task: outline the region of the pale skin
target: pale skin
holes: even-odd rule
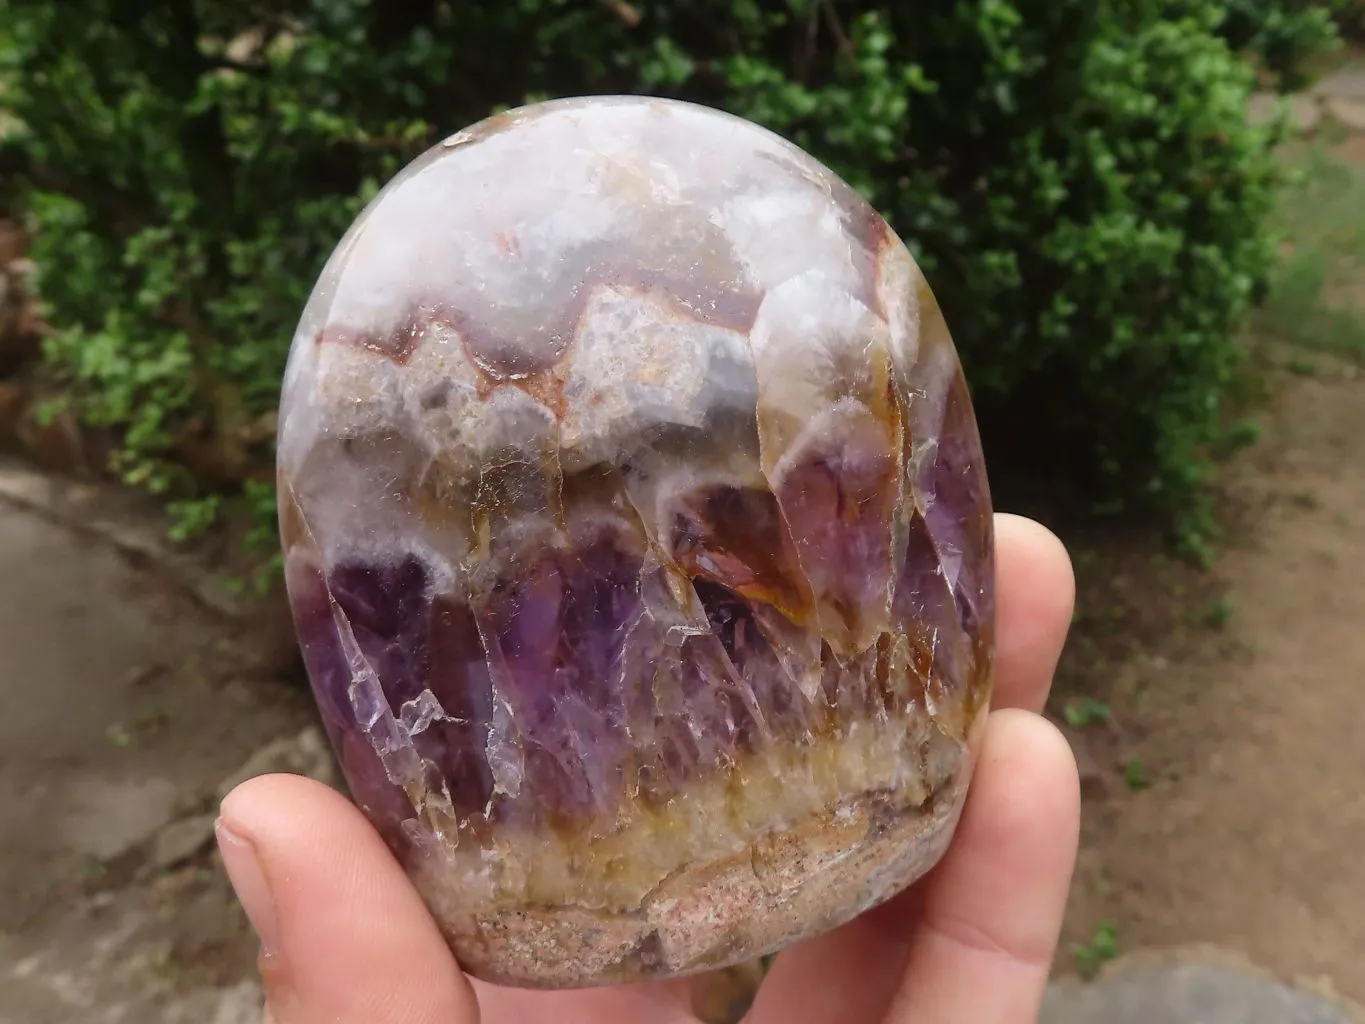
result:
[[[997,679],[979,764],[956,837],[945,859],[927,878],[897,898],[833,932],[780,954],[744,1024],[1030,1024],[1035,1021],[1058,939],[1077,846],[1080,790],[1075,763],[1065,739],[1040,715],[1071,619],[1075,591],[1071,566],[1061,542],[1041,526],[1017,516],[998,515]],[[299,777],[273,774],[243,783],[222,804],[218,839],[235,886],[262,941],[260,964],[267,995],[266,1024],[694,1024],[687,982],[663,982],[575,992],[536,992],[499,988],[471,979],[459,969],[418,895],[373,828],[349,801],[324,785]]]

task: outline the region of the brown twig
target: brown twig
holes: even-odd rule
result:
[[[642,20],[642,16],[637,8],[624,0],[600,0],[604,5],[615,14],[629,28],[633,29],[639,26]]]
[[[187,334],[195,365],[196,390],[208,403],[213,414],[212,443],[224,473],[238,479],[247,460],[245,437],[250,420],[240,389],[231,381],[216,373],[210,363],[217,340],[203,318],[196,301],[183,299],[172,303],[168,311],[172,322]]]
[[[851,56],[854,51],[854,46],[843,26],[840,17],[835,9],[834,0],[818,0],[818,7],[824,18],[827,27],[835,41],[837,50],[842,57]]]

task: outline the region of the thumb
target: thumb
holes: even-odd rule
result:
[[[377,833],[350,801],[321,783],[295,776],[271,775],[244,782],[224,799],[217,828],[219,847],[234,887],[261,941],[260,967],[267,994],[266,1024],[478,1024],[479,1014],[475,997],[419,896]]]

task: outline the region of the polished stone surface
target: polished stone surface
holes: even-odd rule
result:
[[[983,459],[966,385],[938,306],[904,245],[858,194],[804,153],[756,126],[704,108],[659,100],[599,99],[553,102],[500,115],[452,137],[403,171],[353,225],[319,280],[294,339],[281,411],[279,472],[287,583],[318,704],[356,797],[409,870],[466,969],[501,982],[542,986],[580,985],[688,972],[749,958],[837,924],[898,890],[937,861],[950,836],[970,773],[976,725],[989,698],[993,640],[993,534]]]

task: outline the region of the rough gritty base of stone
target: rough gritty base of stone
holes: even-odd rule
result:
[[[586,987],[697,973],[757,958],[839,926],[889,898],[929,870],[943,855],[955,828],[971,772],[965,770],[924,805],[908,809],[889,822],[865,801],[848,804],[839,818],[845,827],[831,830],[827,813],[766,839],[765,869],[757,871],[754,851],[748,848],[724,859],[692,864],[657,887],[634,914],[602,914],[577,907],[474,916],[440,904],[441,880],[417,876],[419,886],[431,896],[438,921],[446,923],[448,941],[465,971],[496,984],[552,989]],[[793,919],[806,924],[800,934],[791,934]]]
[[[1065,981],[1050,986],[1039,1020],[1041,1024],[1365,1024],[1365,1010],[1309,985],[1289,986],[1247,963],[1241,956],[1205,947],[1136,956],[1116,962],[1095,982]]]

